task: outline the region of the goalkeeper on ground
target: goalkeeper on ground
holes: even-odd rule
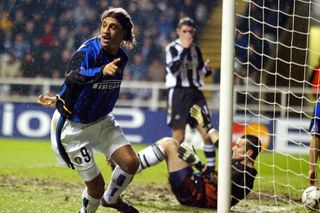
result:
[[[169,176],[169,180],[172,191],[180,203],[184,205],[208,208],[217,208],[217,176],[208,176],[202,171],[206,171],[206,167],[199,159],[192,147],[185,144],[180,145],[177,141],[172,138],[162,138],[154,144],[137,153],[140,160],[140,166],[138,171],[143,170],[160,162],[166,160]],[[232,198],[231,205],[233,206],[246,196],[250,192],[253,187],[255,177],[257,172],[253,166],[254,165],[254,161],[260,151],[261,144],[259,139],[255,136],[251,135],[243,135],[236,143],[232,149],[233,153],[232,158],[232,188],[231,192]],[[191,116],[195,118],[200,124],[204,122],[205,117],[201,116],[201,110],[197,106],[193,106],[191,112]],[[194,172],[191,166],[195,166],[199,172]]]

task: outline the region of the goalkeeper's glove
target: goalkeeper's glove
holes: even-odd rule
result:
[[[214,130],[213,126],[210,120],[210,119],[206,113],[204,113],[203,109],[199,108],[201,107],[197,105],[193,105],[190,110],[190,114],[198,123],[200,125],[208,132],[213,129]]]
[[[183,143],[178,149],[178,157],[187,163],[190,164],[194,165],[198,170],[202,172],[202,171],[205,167],[205,164],[202,163],[199,158],[196,154],[194,148],[189,146],[188,145]]]

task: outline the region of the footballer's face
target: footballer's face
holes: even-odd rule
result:
[[[247,156],[246,147],[246,139],[240,138],[239,138],[236,143],[232,148],[233,153],[232,155],[232,159],[235,160],[240,161],[244,160]]]
[[[187,25],[182,25],[181,27],[177,29],[177,33],[180,39],[183,40],[192,40],[195,34],[195,30],[196,31],[194,27]]]
[[[104,49],[112,54],[116,54],[120,45],[124,38],[126,34],[126,33],[121,25],[117,20],[117,19],[109,17],[105,17],[107,18],[104,18],[101,25],[100,34],[100,41]]]

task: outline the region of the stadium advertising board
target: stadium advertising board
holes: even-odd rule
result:
[[[285,119],[285,120],[277,119],[274,124],[272,121],[245,117],[240,115],[234,117],[233,130],[233,143],[241,134],[248,133],[260,136],[264,148],[270,150],[286,153],[308,153],[309,137],[306,131],[309,124],[308,120]],[[0,137],[32,138],[33,139],[49,139],[50,133],[50,120],[54,110],[50,108],[46,108],[36,104],[24,104],[0,103]],[[152,111],[148,109],[134,108],[116,108],[113,113],[120,124],[128,138],[133,143],[151,143],[165,136],[171,136],[171,131],[166,124],[166,113],[164,110]],[[187,135],[187,139],[189,143],[195,143],[198,147],[204,145],[199,133],[188,128]],[[219,125],[218,120],[218,113],[212,113],[213,121],[213,125],[217,130]],[[300,130],[297,130],[296,126],[300,126]],[[294,128],[291,124],[296,124]]]
[[[36,104],[22,104],[0,103],[0,117],[1,121],[0,126],[0,137],[30,138],[35,139],[49,139],[50,133],[50,129],[51,117],[54,111],[52,108],[46,108]],[[145,109],[135,108],[116,108],[113,112],[117,120],[131,142],[136,143],[151,143],[165,136],[170,136],[171,131],[166,124],[166,111],[158,111],[156,112]]]
[[[305,119],[297,119],[293,118],[279,119],[274,120],[240,115],[234,117],[235,122],[233,124],[233,142],[241,135],[245,133],[256,135],[261,139],[263,148],[269,150],[273,150],[280,153],[289,154],[309,154],[309,146],[311,138],[308,134],[308,128],[311,120]]]
[[[235,117],[234,115],[233,130],[233,143],[235,143],[238,137],[239,138],[241,135],[246,134],[250,134],[255,135],[259,137],[262,143],[263,149],[273,150],[274,148],[274,142],[272,137],[270,136],[274,133],[273,129],[274,123],[270,120],[253,117],[252,116],[236,115]]]
[[[308,129],[310,124],[310,120],[304,119],[305,120],[295,119],[277,119],[277,122],[275,135],[277,136],[276,139],[277,140],[275,144],[276,145],[275,150],[282,153],[303,154],[308,154],[309,152],[309,146],[311,138],[311,137],[308,133]]]

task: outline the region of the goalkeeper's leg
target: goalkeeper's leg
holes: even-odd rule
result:
[[[158,141],[154,144],[138,152],[138,156],[140,160],[140,166],[138,170],[138,172],[157,164],[166,159],[167,165],[169,171],[176,171],[185,168],[189,166],[185,161],[181,160],[178,156],[178,149],[180,145],[177,141],[172,138],[163,138]]]
[[[140,151],[137,154],[140,161],[140,165],[138,171],[139,172],[147,168],[157,164],[166,159],[165,151],[164,150],[160,143],[155,143]]]

